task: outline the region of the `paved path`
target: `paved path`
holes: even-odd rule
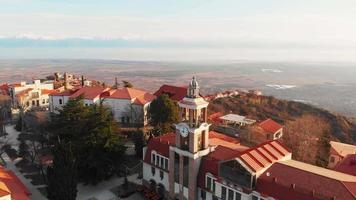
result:
[[[99,200],[114,200],[118,199],[115,194],[109,190],[124,183],[124,178],[122,178],[114,177],[106,181],[104,181],[99,184],[95,186],[89,185],[78,184],[78,192],[77,199],[82,200],[86,200],[91,198],[95,198]],[[128,181],[133,182],[137,184],[142,184],[141,180],[137,179],[138,175],[139,174],[135,174],[133,175],[128,177]]]
[[[31,193],[30,199],[35,200],[45,200],[48,199],[44,197],[36,188],[31,182],[31,179],[28,179],[24,177],[24,176],[18,169],[15,165],[19,160],[16,160],[12,161],[5,152],[2,157],[3,157],[6,163],[6,167],[5,168],[10,170],[14,172],[19,179],[24,183]],[[17,138],[20,133],[16,131],[12,125],[11,126],[9,125],[10,126],[5,126],[5,128],[8,134],[7,138],[9,142],[14,149],[18,149],[18,145],[19,143],[17,139]]]
[[[3,157],[7,164],[6,167],[6,169],[8,169],[14,172],[19,179],[24,183],[31,193],[30,199],[35,200],[44,200],[48,199],[46,198],[39,192],[34,185],[30,182],[31,180],[24,177],[23,174],[20,173],[18,169],[15,165],[15,162],[10,159],[7,155],[8,154],[3,154]]]

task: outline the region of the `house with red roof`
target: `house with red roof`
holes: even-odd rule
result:
[[[80,96],[82,96],[85,105],[88,106],[92,104],[99,103],[101,98],[101,94],[104,92],[109,90],[111,88],[106,88],[97,86],[95,87],[82,87],[75,89],[70,90],[66,90],[62,92],[56,92],[51,94],[50,97],[50,111],[53,112],[57,112],[58,109],[62,109],[65,104],[72,98],[76,98]]]
[[[0,167],[0,199],[3,200],[29,200],[31,194],[29,190],[13,172],[2,167]]]
[[[132,124],[145,125],[149,123],[148,115],[148,111],[150,103],[157,97],[143,90],[132,88],[125,87],[117,89],[108,91],[102,94],[102,98],[104,99],[103,103],[111,108],[113,112],[115,120],[123,124]]]
[[[260,123],[259,123],[258,127],[262,129],[264,131],[262,131],[265,136],[266,140],[273,140],[280,139],[283,135],[283,126],[273,120],[269,118],[270,119],[265,120]]]
[[[213,131],[209,130],[210,124],[208,124],[207,109],[208,103],[199,94],[199,86],[194,77],[189,86],[186,97],[179,102],[180,121],[175,126],[175,132],[150,139],[147,146],[143,148],[143,184],[165,199],[214,200],[336,200],[356,200],[356,176],[330,170],[293,160],[291,151],[278,140],[269,140],[253,147],[242,146],[238,139]]]
[[[176,102],[183,100],[187,93],[187,87],[183,86],[175,86],[163,84],[154,94],[156,97],[160,96],[164,94],[168,95],[173,101],[178,101]]]
[[[34,80],[33,83],[28,83],[24,82],[12,84],[8,85],[9,90],[9,94],[12,100],[12,104],[14,108],[18,108],[20,106],[24,107],[26,111],[27,110],[35,108],[48,108],[49,106],[49,94],[55,92],[54,88],[53,83],[52,81],[47,81],[41,82],[41,80]]]
[[[97,86],[86,86],[77,89],[71,90],[67,90],[62,92],[51,94],[50,103],[50,108],[51,112],[55,112],[59,109],[62,109],[65,104],[72,98],[76,98],[82,96],[85,105],[88,106],[92,104],[96,104],[102,102],[111,109],[113,114],[116,121],[125,124],[131,124],[146,125],[148,122],[148,109],[150,104],[155,98],[155,96],[145,91],[139,89],[133,88],[123,88],[113,89]]]
[[[330,152],[328,168],[333,169],[349,155],[356,154],[356,146],[339,142],[334,141],[330,141]]]

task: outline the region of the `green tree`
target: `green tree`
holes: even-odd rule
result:
[[[178,107],[175,102],[172,101],[168,96],[169,95],[161,95],[156,99],[151,102],[149,111],[150,117],[150,123],[158,129],[160,133],[164,134],[170,131],[172,131],[172,124],[177,122],[178,120],[179,110],[178,112]]]
[[[128,81],[122,81],[124,87],[131,88],[133,87],[133,84]]]
[[[73,145],[74,156],[78,162],[78,172],[79,180],[83,181],[87,183],[95,184],[110,177],[116,173],[120,167],[121,163],[120,162],[125,150],[123,143],[118,133],[118,128],[117,124],[114,120],[111,111],[106,107],[101,104],[95,104],[88,106],[84,106],[83,100],[80,96],[79,98],[70,100],[59,113],[54,115],[51,126],[53,133],[51,139],[53,141],[60,140]]]
[[[318,166],[323,167],[327,167],[328,163],[329,163],[330,149],[330,134],[326,131],[324,131],[322,135],[319,139],[318,144],[318,150],[317,152],[315,164]]]
[[[126,150],[121,139],[118,134],[118,129],[117,124],[114,120],[112,114],[108,108],[102,105],[92,105],[90,108],[90,113],[87,120],[87,124],[84,130],[87,135],[84,136],[84,144],[80,150],[78,155],[79,165],[79,175],[83,181],[87,183],[96,184],[101,181],[109,178],[117,172],[121,165],[121,161]]]
[[[77,195],[77,163],[73,153],[71,145],[57,144],[56,145],[52,152],[54,157],[52,166],[49,166],[47,170],[47,179],[48,183],[47,192],[47,196],[49,200],[75,200]]]
[[[143,150],[142,152],[143,147],[147,144],[146,143],[144,135],[144,132],[140,130],[138,131],[136,131],[133,135],[134,138],[133,139],[135,146],[135,152],[137,157],[142,158],[143,154]]]
[[[17,121],[15,126],[15,130],[18,130],[16,131],[21,132],[22,130],[22,125],[23,127],[22,120],[23,120],[21,115],[20,115]]]
[[[23,158],[26,158],[27,154],[28,156],[29,146],[25,143],[27,142],[23,139],[20,140],[18,155]]]

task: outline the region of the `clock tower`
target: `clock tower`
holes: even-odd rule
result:
[[[197,178],[201,157],[209,153],[210,152],[209,141],[209,125],[207,122],[207,112],[208,102],[201,97],[199,91],[199,85],[194,76],[189,85],[186,97],[178,103],[179,107],[179,123],[175,125],[176,129],[175,138],[175,146],[170,147],[170,188],[174,188],[170,190],[172,198],[181,200],[186,199],[192,200],[197,199]]]

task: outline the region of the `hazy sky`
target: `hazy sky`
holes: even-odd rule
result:
[[[268,60],[319,60],[356,61],[356,0],[350,0],[171,0],[30,0],[0,0],[0,58],[110,58],[133,59],[178,59],[231,59]]]

